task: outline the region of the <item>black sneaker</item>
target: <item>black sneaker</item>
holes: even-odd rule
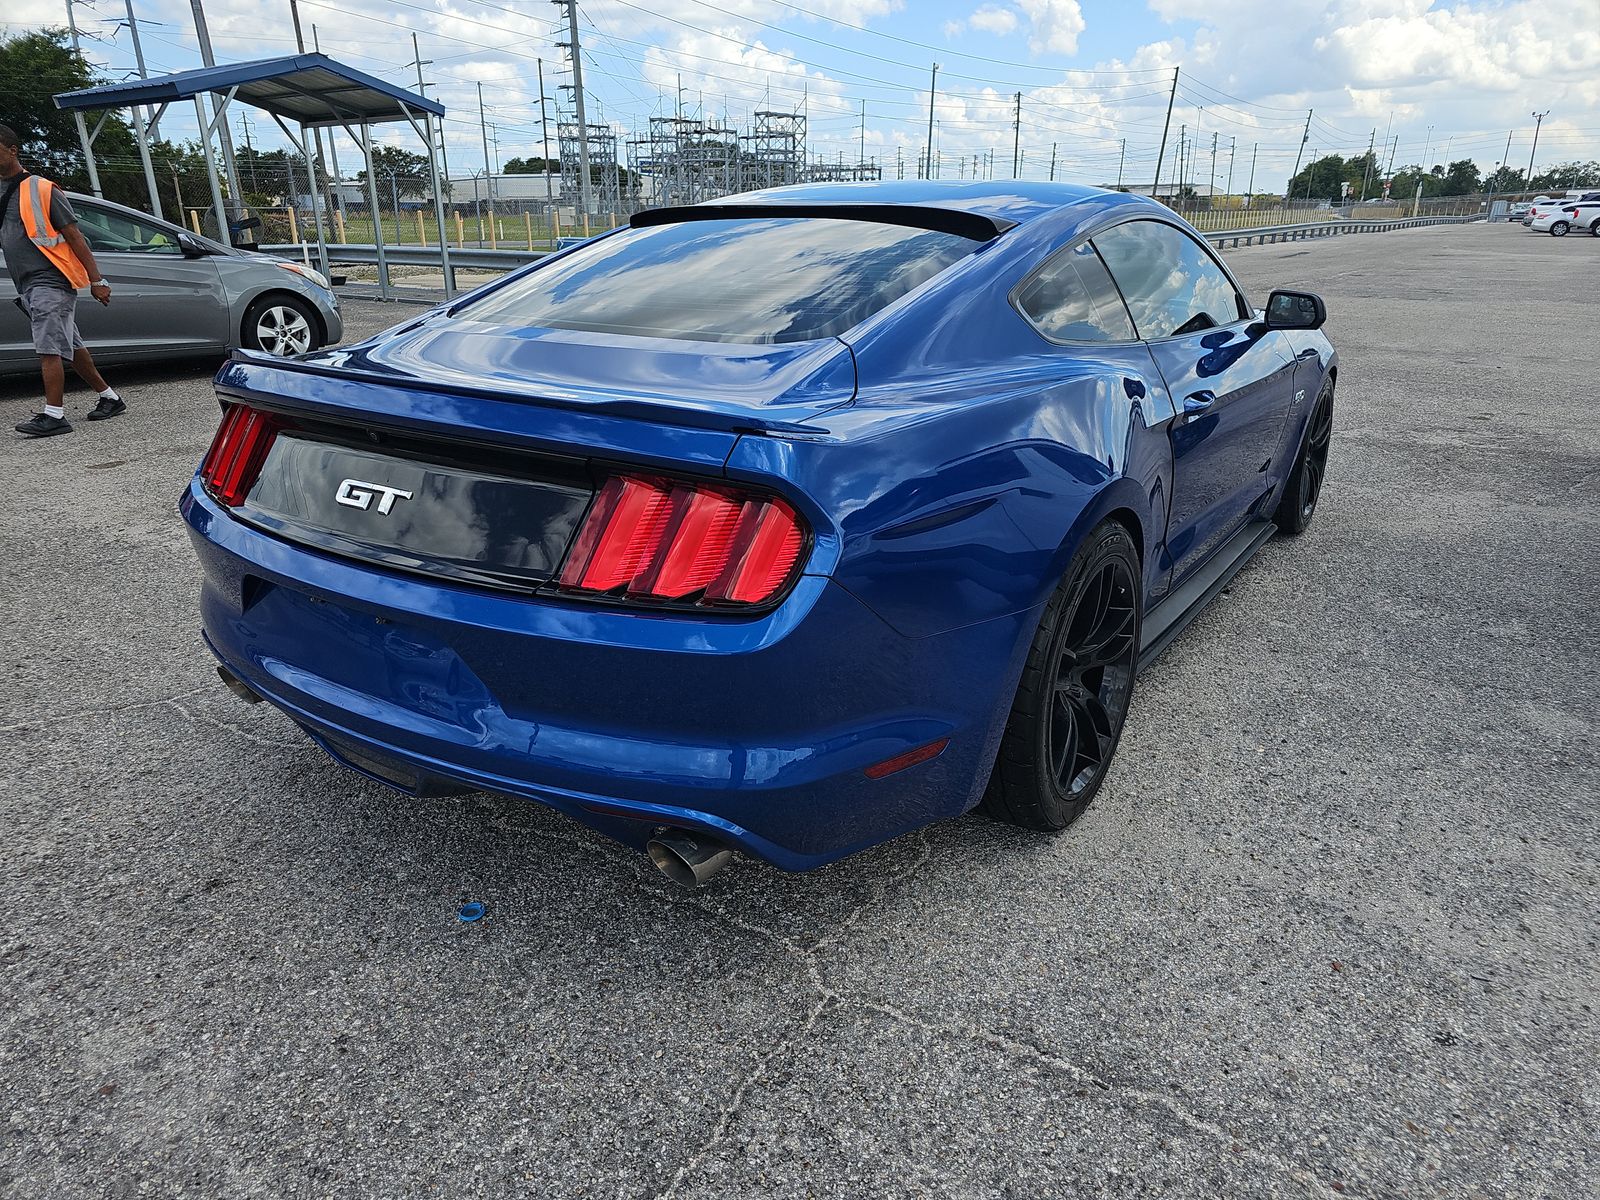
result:
[[[87,419],[91,421],[97,421],[114,417],[119,415],[126,411],[126,403],[118,396],[101,397],[95,407],[87,414]]]
[[[73,427],[66,419],[53,417],[41,412],[24,422],[18,423],[14,427],[17,432],[32,437],[44,437],[73,432]]]

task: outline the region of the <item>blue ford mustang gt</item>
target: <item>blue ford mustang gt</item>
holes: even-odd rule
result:
[[[1336,363],[1317,296],[1281,290],[1258,312],[1217,256],[1174,214],[1145,198],[1052,183],[904,183],[786,187],[691,207],[656,210],[362,343],[286,361],[241,353],[218,374],[222,425],[181,505],[203,568],[202,623],[225,683],[248,700],[270,700],[343,765],[417,796],[481,788],[541,801],[639,848],[678,881],[704,880],[737,849],[788,869],[807,869],[973,806],[1031,829],[1062,829],[1080,814],[1106,777],[1138,673],[1274,532],[1300,533],[1314,515],[1328,457]]]

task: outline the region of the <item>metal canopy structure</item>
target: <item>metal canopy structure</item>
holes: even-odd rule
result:
[[[226,120],[229,106],[237,100],[270,114],[306,163],[320,266],[326,276],[329,269],[326,232],[316,174],[316,154],[309,130],[342,127],[364,151],[378,265],[380,294],[388,299],[391,289],[381,227],[377,219],[376,172],[372,169],[370,125],[405,120],[427,146],[446,294],[455,295],[455,279],[450,264],[439,163],[441,153],[443,104],[383,81],[317,52],[192,70],[58,94],[53,98],[57,108],[73,112],[87,161],[92,191],[102,194],[92,148],[110,110],[130,108],[154,215],[162,216],[149,149],[153,129],[170,104],[188,99],[194,101],[219,231],[227,242],[228,218],[211,146],[213,135]],[[83,113],[102,109],[100,121],[90,131]],[[208,118],[201,96],[210,95],[213,114]],[[289,124],[299,125],[298,138]]]

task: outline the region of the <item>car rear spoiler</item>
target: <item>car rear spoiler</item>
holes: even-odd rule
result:
[[[933,206],[853,203],[776,203],[703,204],[649,209],[633,214],[628,221],[632,228],[644,228],[695,221],[782,219],[798,218],[851,220],[903,226],[950,234],[982,242],[992,241],[1016,226],[1017,222],[967,211]]]

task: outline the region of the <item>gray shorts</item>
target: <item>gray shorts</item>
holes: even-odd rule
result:
[[[78,298],[76,292],[45,285],[36,285],[23,292],[22,303],[30,319],[33,344],[38,356],[53,355],[71,360],[76,349],[84,345],[77,328],[75,313]]]

